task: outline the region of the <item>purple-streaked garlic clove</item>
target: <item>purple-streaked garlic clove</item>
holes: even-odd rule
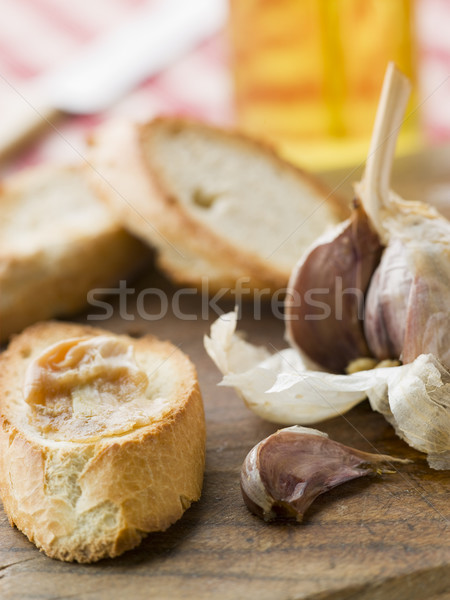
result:
[[[388,247],[384,250],[381,261],[375,272],[370,284],[366,298],[364,324],[364,331],[371,353],[379,360],[398,358],[402,355],[404,341],[409,297],[413,280],[404,247],[399,239],[390,240]]]
[[[372,226],[360,202],[355,200],[351,217],[329,235],[321,238],[294,270],[290,280],[286,301],[286,333],[290,342],[320,367],[333,372],[344,372],[349,363],[358,358],[371,356],[365,337],[363,327],[365,293],[373,273],[380,261],[382,246],[378,235]]]
[[[345,482],[364,476],[393,472],[392,463],[407,463],[411,461],[380,454],[367,453],[344,445],[329,439],[327,435],[317,430],[295,426],[279,430],[256,445],[247,456],[241,469],[241,489],[244,500],[250,511],[266,521],[270,521],[279,518],[293,518],[302,522],[305,511],[319,495]]]
[[[401,236],[393,235],[383,253],[381,261],[372,279],[367,296],[364,327],[367,341],[372,352],[378,359],[399,358],[405,363],[410,363],[421,354],[432,354],[446,366],[450,368],[450,223],[437,214],[430,217],[421,216],[417,232],[411,232],[406,223],[403,226]],[[402,222],[402,214],[399,210],[397,221]],[[443,233],[440,237],[438,229]]]

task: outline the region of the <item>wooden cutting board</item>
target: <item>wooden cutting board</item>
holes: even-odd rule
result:
[[[221,377],[203,349],[202,337],[209,329],[210,322],[201,319],[180,321],[169,311],[163,320],[123,320],[116,302],[114,317],[107,322],[86,320],[86,314],[78,320],[137,335],[149,332],[171,340],[190,356],[198,367],[206,412],[208,438],[204,490],[201,500],[190,508],[181,520],[166,532],[149,536],[138,548],[118,558],[91,565],[67,564],[50,559],[41,553],[16,529],[11,528],[2,512],[0,519],[0,599],[7,600],[73,598],[107,600],[161,598],[166,599],[351,600],[443,600],[450,589],[449,472],[431,471],[423,457],[398,439],[383,417],[372,412],[367,401],[344,416],[319,425],[334,439],[366,451],[373,450],[414,459],[414,464],[402,466],[393,474],[350,482],[320,497],[308,511],[303,524],[291,523],[266,524],[248,512],[242,501],[239,486],[239,471],[244,458],[253,445],[276,430],[276,426],[263,421],[251,413],[231,389],[216,386]],[[254,343],[266,344],[270,341],[276,348],[284,347],[282,322],[265,306],[260,320],[254,320],[249,306],[239,325]],[[182,306],[186,314],[201,315],[202,298],[190,296]],[[135,299],[142,288],[155,287],[155,280],[149,275],[128,299],[127,314],[133,313]],[[161,307],[144,305],[149,312],[158,313]],[[232,309],[232,302],[219,302],[222,309]],[[162,284],[171,296],[170,285]]]

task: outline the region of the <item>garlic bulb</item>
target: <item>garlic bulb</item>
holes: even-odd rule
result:
[[[329,439],[327,435],[317,430],[294,426],[280,430],[258,443],[248,454],[241,469],[241,490],[244,501],[251,512],[267,521],[279,518],[292,517],[301,522],[305,512],[318,496],[343,483],[363,476],[394,472],[390,466],[394,462],[407,463],[411,461],[380,454],[366,453],[339,443]]]
[[[450,222],[427,204],[402,200],[389,189],[390,172],[397,134],[402,124],[410,87],[408,80],[391,64],[386,75],[363,180],[356,189],[373,224],[386,247],[370,285],[367,296],[364,329],[369,348],[378,359],[399,358],[406,364],[423,354],[431,353],[445,365],[450,368]]]
[[[222,383],[236,389],[248,406],[261,417],[280,424],[312,424],[344,413],[367,397],[373,409],[383,414],[395,429],[397,434],[411,446],[426,454],[431,468],[450,469],[450,222],[426,204],[404,201],[389,190],[389,179],[397,132],[400,128],[410,88],[408,81],[391,63],[385,80],[364,177],[356,189],[358,198],[353,216],[315,244],[293,273],[286,306],[286,331],[288,340],[301,352],[291,348],[272,355],[262,348],[256,348],[235,334],[236,315],[225,315],[211,326],[211,337],[205,337],[206,350],[224,375]],[[323,290],[324,304],[334,311],[338,276],[342,284],[340,291],[351,288],[356,294],[341,298],[341,314],[331,319],[307,319],[306,307],[295,305],[296,298],[305,298],[308,290]],[[392,359],[388,363],[393,366],[400,357],[404,365],[359,371],[359,364],[374,366],[379,360]],[[352,374],[347,375],[318,371],[317,365],[329,371],[344,371],[350,362]],[[361,306],[361,295],[365,310],[364,327],[355,312]],[[307,358],[316,363],[313,371],[307,368]],[[376,357],[376,361],[369,360],[370,353]]]
[[[450,363],[450,222],[424,203],[404,201],[389,190],[389,179],[397,134],[401,126],[410,90],[410,81],[391,64],[386,75],[363,180],[356,188],[358,200],[362,205],[344,227],[337,227],[327,240],[321,238],[302,260],[292,276],[286,306],[286,333],[289,340],[322,368],[343,373],[350,362],[360,357],[375,356],[378,360],[400,359],[407,364],[422,354],[432,354],[448,367]],[[306,296],[314,290],[329,290],[321,296],[331,315],[318,317],[305,303],[293,309],[293,298]],[[337,302],[344,310],[336,311]],[[336,282],[341,282],[338,296]]]

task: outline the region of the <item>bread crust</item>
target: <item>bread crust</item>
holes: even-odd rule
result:
[[[151,258],[148,249],[124,230],[116,220],[105,214],[103,221],[96,222],[96,231],[85,232],[69,229],[63,244],[59,244],[54,249],[43,234],[41,243],[31,251],[12,249],[5,244],[0,246],[0,285],[2,292],[0,303],[0,341],[5,341],[12,333],[16,333],[34,322],[57,316],[66,316],[82,310],[86,305],[88,292],[92,289],[114,285],[121,276],[125,277],[134,273]],[[22,196],[33,193],[35,187],[48,186],[50,192],[54,193],[52,179],[63,179],[69,177],[82,178],[83,184],[88,181],[85,166],[39,166],[20,173],[3,182],[0,191],[0,214],[13,204],[17,214],[30,210],[29,206],[21,207]],[[38,204],[33,211],[35,215],[35,229],[39,231],[40,223],[50,219],[56,229],[61,226],[53,215],[39,209]],[[65,203],[63,187],[60,198],[55,197],[55,202]],[[97,201],[92,191],[92,201]],[[6,222],[3,227],[13,227]]]
[[[238,132],[223,130],[184,119],[160,117],[146,124],[116,123],[106,128],[93,139],[93,160],[102,174],[102,180],[95,178],[101,196],[114,212],[134,234],[158,248],[157,263],[177,283],[201,287],[204,277],[208,278],[209,292],[214,293],[224,288],[235,289],[237,281],[242,280],[248,288],[277,290],[286,287],[291,270],[281,270],[257,254],[212,231],[206,224],[195,218],[181,202],[171,194],[157,168],[145,158],[145,141],[161,123],[176,129],[194,127],[210,136],[216,136],[232,145],[243,145],[251,151],[261,153],[279,168],[308,183],[325,199],[336,222],[349,215],[345,205],[335,197],[329,197],[326,189],[312,177],[300,169],[282,160],[273,149]],[[120,148],[120,157],[117,153],[115,148]]]
[[[107,557],[114,557],[136,546],[150,532],[163,531],[180,518],[189,505],[200,498],[204,468],[205,430],[203,406],[195,368],[186,356],[171,344],[149,336],[137,340],[118,335],[140,351],[151,351],[167,361],[180,384],[164,418],[119,435],[108,437],[104,435],[94,441],[78,442],[49,440],[21,425],[17,406],[25,403],[20,395],[25,369],[39,348],[46,347],[56,341],[81,336],[114,335],[101,329],[72,324],[49,322],[32,326],[13,339],[9,347],[0,357],[0,486],[3,503],[9,520],[50,557],[66,561],[91,562]]]

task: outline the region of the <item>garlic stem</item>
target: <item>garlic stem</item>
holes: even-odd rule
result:
[[[371,219],[378,233],[383,237],[384,230],[380,213],[381,208],[385,205],[389,195],[389,186],[392,163],[398,134],[402,124],[411,88],[411,84],[408,78],[396,67],[394,63],[390,62],[387,69],[383,84],[380,100],[377,111],[363,180],[362,193],[362,199],[365,210]]]

